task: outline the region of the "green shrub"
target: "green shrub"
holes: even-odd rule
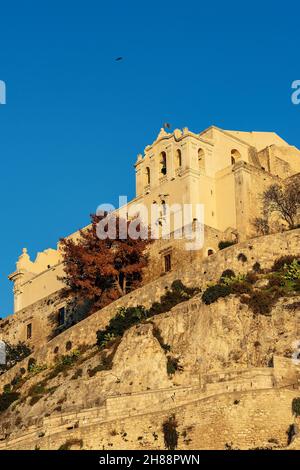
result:
[[[186,287],[180,280],[175,280],[172,284],[170,289],[161,297],[160,302],[154,302],[150,308],[148,309],[141,305],[133,307],[123,307],[119,309],[115,317],[111,319],[108,326],[103,330],[97,330],[97,343],[99,347],[103,348],[110,342],[118,337],[122,337],[126,330],[136,324],[138,324],[158,314],[165,313],[178,304],[189,299],[199,292],[199,289]]]
[[[38,383],[31,386],[28,392],[28,396],[31,397],[31,398],[28,405],[33,406],[44,396],[55,391],[57,387],[53,387],[49,389],[47,387],[46,389],[47,382],[47,378],[42,381]]]
[[[286,433],[288,437],[287,441],[287,445],[289,446],[298,432],[297,427],[295,424],[291,424],[288,429]]]
[[[275,302],[278,298],[280,294],[280,291],[274,290],[273,291],[267,290],[258,291],[260,290],[254,290],[250,296],[242,296],[241,301],[249,306],[253,312],[253,313],[258,314],[269,315]]]
[[[28,372],[33,375],[35,375],[47,369],[47,365],[43,364],[39,365],[34,362],[29,367],[29,368]]]
[[[219,250],[222,250],[228,247],[235,245],[237,243],[234,241],[229,241],[223,240],[225,241],[220,241],[218,245]]]
[[[36,364],[36,360],[32,357],[30,358],[29,359],[27,368],[28,372],[29,372],[32,367]]]
[[[123,336],[124,332],[132,326],[146,319],[148,315],[148,313],[144,306],[139,305],[135,307],[127,307],[129,308],[121,307],[117,312],[116,316],[111,319],[108,326],[105,330],[99,330],[97,333],[97,343],[99,347],[104,347],[111,341],[117,337]]]
[[[294,289],[297,293],[300,292],[300,279],[298,279],[294,281]]]
[[[14,392],[5,392],[1,394],[0,395],[0,413],[6,411],[12,403],[19,399],[20,395],[20,393]]]
[[[11,388],[11,384],[8,384],[4,385],[3,389],[4,393],[8,393],[12,391]]]
[[[222,297],[226,297],[231,294],[231,290],[229,286],[220,284],[215,284],[217,285],[210,286],[205,290],[202,296],[202,300],[205,304],[209,305],[209,304],[213,303]]]
[[[47,393],[47,390],[45,386],[47,382],[43,381],[41,382],[40,382],[31,386],[28,392],[28,396],[34,397],[33,396],[43,395]]]
[[[174,450],[177,448],[178,444],[178,440],[179,434],[177,430],[178,425],[176,420],[175,415],[171,415],[163,424],[162,427],[164,438],[165,448],[169,450]]]
[[[80,354],[81,353],[77,350],[75,350],[71,353],[67,355],[62,355],[60,359],[60,363],[64,366],[72,366],[77,360]]]
[[[185,286],[180,280],[175,280],[172,284],[170,289],[161,297],[160,302],[156,302],[152,304],[151,308],[149,310],[149,317],[159,314],[167,312],[173,308],[176,305],[191,298],[199,292],[199,289],[195,288],[189,288]]]
[[[252,292],[253,288],[251,284],[245,281],[241,281],[239,282],[235,282],[230,285],[231,293],[236,294],[249,294]]]
[[[78,350],[74,350],[73,352],[68,355],[63,355],[57,358],[54,366],[50,373],[47,375],[47,379],[51,379],[55,378],[58,374],[62,373],[67,374],[68,369],[69,369],[77,362],[78,358],[80,355],[80,351]]]
[[[283,282],[282,276],[277,273],[272,273],[268,278],[268,287],[270,288],[275,286],[279,287],[283,285],[284,281]]]
[[[289,265],[285,264],[284,267],[284,278],[287,280],[293,281],[298,280],[300,279],[300,262],[295,259]]]
[[[252,267],[253,271],[256,273],[260,273],[261,271],[261,266],[259,262],[255,262]]]
[[[5,344],[6,354],[6,363],[4,364],[0,364],[0,375],[2,374],[16,365],[16,364],[24,359],[30,355],[32,351],[31,350],[25,343],[21,342],[15,345],[11,345],[11,344],[6,342]]]
[[[181,280],[177,280],[173,281],[173,282],[171,286],[171,290],[175,292],[180,292],[185,290],[186,288],[184,284],[183,284]]]
[[[300,397],[296,398],[294,398],[292,402],[292,411],[293,413],[296,417],[300,416]]]
[[[230,278],[235,278],[235,276],[236,276],[234,271],[230,269],[226,269],[221,275],[219,282],[223,282],[222,281],[223,278],[227,278],[232,279]]]
[[[257,273],[253,272],[251,272],[251,271],[247,273],[245,277],[246,282],[250,283],[251,284],[255,284],[257,282],[258,278],[258,277]]]
[[[168,356],[167,361],[167,371],[168,375],[172,375],[175,374],[176,371],[181,371],[183,370],[182,366],[179,365],[179,359],[172,356]]]
[[[238,276],[230,277],[222,277],[220,281],[220,283],[225,285],[230,286],[234,284],[240,283],[245,281],[245,276],[240,274],[236,275]]]
[[[285,265],[290,265],[295,260],[300,260],[300,256],[298,255],[285,255],[275,260],[275,261],[271,269],[271,271],[280,271],[284,269]]]
[[[17,374],[12,380],[11,382],[11,386],[15,389],[20,387],[24,382],[25,380],[21,375]]]

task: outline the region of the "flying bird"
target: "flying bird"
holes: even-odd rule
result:
[[[163,124],[163,127],[166,129],[170,129],[171,128],[171,124],[167,122]]]
[[[118,57],[114,60],[116,61],[120,61],[123,60],[123,57]]]

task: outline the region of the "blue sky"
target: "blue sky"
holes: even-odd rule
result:
[[[300,107],[291,104],[291,82],[300,78],[298,46],[300,3],[265,1],[240,2],[160,1],[69,1],[65,0],[21,1],[0,2],[0,78],[7,84],[7,104],[0,106],[0,149],[1,167],[0,202],[2,225],[0,236],[0,317],[12,312],[12,287],[6,276],[15,269],[15,262],[23,247],[27,247],[31,256],[48,247],[54,247],[58,239],[88,223],[90,214],[102,202],[117,203],[117,196],[124,193],[133,198],[135,184],[133,166],[138,153],[155,138],[163,122],[168,121],[175,127],[187,127],[198,132],[212,124],[228,129],[251,130],[274,130],[291,143],[300,147]],[[113,60],[119,56],[125,57],[120,63]]]

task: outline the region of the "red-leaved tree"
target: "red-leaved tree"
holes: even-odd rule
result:
[[[65,276],[61,280],[66,284],[68,292],[79,299],[92,301],[93,309],[101,308],[132,290],[140,286],[142,282],[142,272],[148,263],[148,257],[145,251],[147,245],[151,239],[144,240],[140,238],[132,240],[129,236],[125,239],[119,239],[120,218],[116,217],[116,239],[107,238],[103,240],[97,236],[97,225],[101,218],[92,215],[92,224],[86,229],[80,231],[79,239],[66,238],[61,240]],[[128,229],[129,222],[125,222]]]

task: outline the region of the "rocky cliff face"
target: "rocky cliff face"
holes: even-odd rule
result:
[[[194,299],[184,305],[177,306],[171,312],[156,318],[154,322],[161,331],[164,342],[170,344],[172,353],[179,358],[184,370],[189,371],[187,375],[195,371],[200,372],[200,368],[206,372],[220,371],[228,368],[255,367],[267,367],[271,365],[273,355],[291,357],[294,341],[299,338],[300,333],[299,310],[287,308],[294,303],[296,298],[290,299],[284,299],[277,303],[270,316],[254,315],[246,305],[240,303],[239,299],[233,295],[208,306],[201,303],[200,299]]]
[[[292,360],[296,340],[300,341],[300,321],[299,267],[281,271],[272,269],[274,261],[282,256],[299,254],[299,230],[255,239],[219,252],[188,270],[183,268],[135,291],[79,323],[49,342],[37,347],[32,356],[19,363],[1,377],[0,405],[0,449],[57,449],[61,446],[75,448],[163,449],[167,446],[162,424],[174,416],[178,437],[178,449],[271,448],[299,448],[299,435],[291,442],[291,429],[300,423],[292,404],[295,399],[300,412],[299,367]],[[148,309],[164,297],[176,280],[181,280],[193,293],[178,299],[178,292],[174,294],[179,303],[171,309],[168,301],[164,313],[148,316],[99,349],[96,345],[96,333],[98,329],[103,331],[121,307],[127,309],[142,303]],[[203,302],[202,293],[195,294],[194,287],[205,289],[212,281],[222,291],[220,277],[229,267],[235,271],[238,281],[235,292],[208,305]],[[256,313],[248,306],[257,293],[264,295],[264,312]],[[253,270],[256,264],[260,264],[258,276]],[[250,273],[253,280],[245,278]]]
[[[198,294],[191,300],[181,303],[168,312],[154,317],[129,329],[120,342],[111,346],[105,351],[106,361],[103,362],[103,355],[97,347],[83,348],[70,363],[64,366],[42,370],[41,364],[37,364],[33,373],[25,374],[17,387],[20,399],[14,402],[7,411],[0,414],[0,421],[3,439],[12,438],[27,430],[29,425],[36,424],[41,417],[54,416],[73,410],[78,411],[92,407],[104,405],[108,397],[171,389],[177,391],[180,386],[195,386],[204,391],[207,383],[225,381],[221,374],[227,371],[248,371],[254,368],[264,368],[271,372],[273,356],[280,356],[291,362],[294,341],[300,338],[299,323],[299,309],[289,306],[298,304],[300,297],[283,298],[275,305],[270,316],[254,315],[250,309],[233,295],[209,305],[203,303]],[[282,429],[280,440],[283,447],[284,441],[282,436],[287,431]],[[239,446],[237,432],[235,428],[235,445]],[[290,382],[295,381],[295,374],[291,374]],[[288,421],[292,421],[292,416],[288,415]],[[202,447],[198,436],[198,445]],[[286,413],[291,414],[290,407]]]

